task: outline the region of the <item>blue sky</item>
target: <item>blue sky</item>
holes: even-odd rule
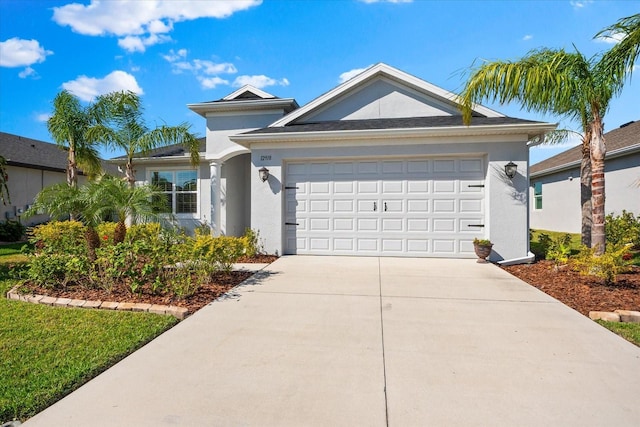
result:
[[[375,63],[384,62],[455,93],[463,86],[464,74],[475,61],[518,58],[536,47],[573,49],[573,44],[588,57],[610,48],[612,44],[592,38],[599,30],[627,16],[640,12],[639,1],[439,1],[312,0],[304,1],[267,0],[199,1],[69,1],[0,0],[0,131],[51,142],[45,123],[54,97],[63,87],[85,101],[108,91],[130,89],[142,95],[148,125],[188,122],[201,137],[205,134],[205,120],[187,108],[186,104],[220,99],[248,82],[278,97],[294,97],[301,106],[339,84],[345,78]],[[640,72],[636,72],[622,95],[614,100],[605,119],[606,131],[640,118]],[[520,118],[558,122],[560,118],[521,111],[518,105],[485,104],[503,113]],[[531,149],[532,164],[568,147]],[[578,129],[574,123],[560,122],[563,127]],[[103,151],[105,158],[121,154]]]

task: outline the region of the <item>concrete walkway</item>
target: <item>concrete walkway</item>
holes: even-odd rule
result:
[[[330,257],[297,257],[282,257],[228,298],[212,303],[64,399],[28,421],[25,426],[447,426],[637,425],[640,418],[640,349],[495,266],[466,260]]]

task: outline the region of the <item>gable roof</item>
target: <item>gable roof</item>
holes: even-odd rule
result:
[[[286,126],[311,115],[350,93],[375,80],[386,79],[400,84],[426,96],[430,97],[450,106],[457,106],[458,102],[458,96],[452,93],[416,77],[383,63],[378,63],[313,100],[304,106],[292,112],[269,126],[276,127]],[[475,116],[486,117],[503,117],[502,114],[480,105],[475,105],[473,112]]]
[[[0,154],[7,160],[7,164],[11,166],[21,167],[58,172],[66,172],[68,154],[67,151],[52,143],[37,140],[3,132],[0,132]],[[117,169],[103,161],[102,166],[104,170],[112,174],[117,173]],[[80,169],[79,174],[83,174]]]
[[[640,151],[640,120],[630,122],[622,125],[618,128],[604,134],[607,151],[605,159],[622,155],[628,153]],[[582,147],[579,145],[554,156],[535,164],[530,167],[530,176],[537,176],[579,166],[582,156]]]
[[[186,106],[191,110],[205,118],[207,117],[207,113],[228,112],[244,112],[250,110],[255,110],[282,109],[286,114],[300,107],[293,98],[280,98],[252,86],[246,85],[218,100],[189,104]]]

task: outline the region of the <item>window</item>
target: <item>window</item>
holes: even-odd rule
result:
[[[197,171],[193,170],[166,170],[164,171],[151,171],[151,183],[165,193],[169,210],[175,214],[196,214],[198,210]]]
[[[542,183],[537,181],[534,185],[534,209],[537,210],[541,210],[542,208]]]

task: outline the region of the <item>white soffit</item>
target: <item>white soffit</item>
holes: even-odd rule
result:
[[[313,100],[304,106],[296,110],[270,125],[269,127],[278,127],[285,126],[306,115],[313,111],[323,108],[323,106],[339,98],[356,87],[361,85],[377,76],[385,76],[400,83],[420,92],[430,95],[437,99],[439,98],[455,104],[459,104],[459,97],[455,94],[395,68],[383,63],[378,63],[354,77]],[[475,105],[473,111],[487,117],[504,117],[503,114],[480,105]]]

